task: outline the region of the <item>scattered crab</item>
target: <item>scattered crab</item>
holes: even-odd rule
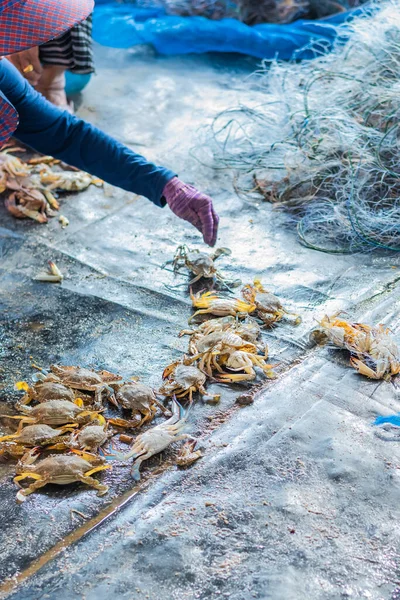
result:
[[[243,371],[245,373],[223,373],[218,377],[218,381],[224,383],[230,382],[249,381],[256,379],[256,372],[253,367],[259,367],[267,378],[272,379],[276,377],[272,369],[272,365],[266,364],[265,359],[261,356],[243,351],[238,350],[228,355],[224,366],[234,372]]]
[[[256,279],[253,285],[249,284],[243,287],[242,294],[246,301],[256,306],[258,316],[267,326],[271,326],[280,321],[286,315],[294,315],[295,319],[294,323],[297,325],[301,323],[301,317],[284,309],[278,297],[265,289],[262,285],[260,281]]]
[[[189,283],[190,286],[202,278],[216,280],[228,283],[227,279],[217,270],[214,263],[219,257],[224,255],[227,256],[231,255],[231,250],[227,248],[222,248],[216,249],[214,253],[210,255],[196,249],[190,250],[186,245],[180,245],[177,249],[172,263],[173,263],[174,272],[177,272],[183,265],[196,276]],[[232,284],[240,285],[240,282],[231,282],[231,286]]]
[[[239,299],[225,298],[220,297],[213,292],[208,292],[201,294],[195,295],[191,292],[190,296],[192,301],[193,307],[199,309],[189,318],[189,323],[198,315],[212,314],[216,316],[224,317],[229,315],[235,317],[243,318],[248,314],[254,312],[256,309],[256,305],[245,302]]]
[[[57,266],[54,262],[49,260],[48,263],[48,267],[47,271],[43,271],[37,274],[34,279],[36,281],[48,282],[53,283],[61,283],[63,280],[63,275]]]
[[[319,326],[310,334],[313,340],[322,345],[328,342],[340,348],[345,349],[351,352],[363,353],[368,351],[372,327],[363,324],[355,323],[351,323],[341,318],[337,318],[341,313],[339,312],[331,317],[326,316],[319,322]]]
[[[3,174],[5,173],[14,177],[27,177],[30,173],[30,169],[28,165],[27,165],[17,157],[9,153],[20,151],[24,151],[22,148],[14,147],[10,147],[5,149],[0,152],[0,170]],[[3,183],[0,187],[1,192],[5,191],[6,187]]]
[[[104,464],[105,459],[96,455],[85,453],[66,455],[58,455],[50,456],[34,464],[33,464],[39,456],[32,451],[23,456],[16,466],[17,475],[13,481],[20,487],[20,481],[28,478],[35,480],[29,487],[20,489],[17,494],[17,502],[24,502],[27,496],[35,492],[42,487],[50,483],[60,485],[66,485],[75,482],[82,482],[98,490],[98,495],[101,496],[107,493],[109,487],[98,482],[92,475],[102,470],[111,468],[111,466]]]
[[[32,408],[26,405],[20,405],[19,410],[25,415],[13,416],[4,414],[0,416],[1,417],[20,420],[20,425],[17,431],[18,435],[25,423],[38,423],[57,426],[68,424],[84,424],[91,420],[97,420],[101,423],[105,422],[104,417],[95,411],[85,410],[82,400],[78,399],[73,402],[65,400],[51,400],[36,406]]]
[[[83,451],[96,452],[107,440],[107,439],[113,435],[107,431],[107,424],[99,425],[88,424],[80,430],[73,432],[69,438],[64,438],[49,447],[50,450],[78,449]]]
[[[58,204],[54,197],[48,192],[30,187],[11,179],[7,181],[6,189],[12,191],[5,199],[5,205],[8,211],[16,218],[30,218],[42,224],[48,222],[48,216],[55,216],[51,208],[58,209]]]
[[[20,456],[24,454],[27,447],[46,446],[52,444],[60,443],[64,442],[66,433],[70,433],[74,429],[75,425],[68,425],[58,429],[54,429],[47,425],[43,424],[36,424],[27,426],[17,433],[0,437],[0,455],[10,454],[12,456]]]
[[[100,371],[96,371],[76,366],[72,366],[50,365],[52,381],[56,380],[73,389],[95,393],[95,400],[94,405],[97,409],[102,407],[102,395],[104,390],[108,391],[110,399],[115,403],[114,391],[109,384],[117,384],[121,381],[122,377],[104,370]]]
[[[206,379],[206,375],[196,367],[177,361],[168,366],[163,373],[163,379],[167,380],[161,387],[159,391],[163,396],[181,398],[189,396],[189,402],[193,403],[193,393],[198,392],[203,396],[208,396],[204,386]],[[214,396],[215,401],[219,400],[219,396]]]
[[[45,186],[47,190],[68,191],[81,191],[87,189],[92,184],[98,187],[103,186],[103,181],[96,177],[82,171],[52,171],[48,165],[40,165],[41,167],[39,174],[31,175],[31,181],[35,185]]]
[[[157,406],[164,413],[169,412],[157,399],[153,390],[148,386],[139,382],[129,381],[118,387],[116,395],[116,401],[122,408],[131,412],[131,420],[126,420],[119,418],[113,418],[109,420],[110,423],[121,427],[140,427],[145,423],[153,419],[157,411]]]
[[[107,456],[107,460],[121,460],[126,461],[132,458],[135,459],[132,469],[132,476],[136,481],[140,481],[140,464],[144,461],[164,450],[172,443],[185,439],[195,439],[187,434],[181,433],[187,421],[187,413],[174,398],[172,406],[172,417],[163,423],[148,430],[137,437],[131,449],[127,454],[117,453]]]
[[[321,321],[318,328],[312,332],[312,337],[319,343],[329,342],[338,347],[348,350],[351,354],[350,363],[359,373],[373,379],[387,379],[400,373],[400,350],[395,340],[390,334],[390,330],[383,325],[374,326],[358,323],[351,323],[343,319],[338,319],[338,313],[332,317],[325,316]]]
[[[40,403],[46,402],[50,400],[67,400],[74,403],[75,397],[74,392],[69,388],[63,384],[56,381],[40,381],[40,380],[31,387],[27,387],[25,395],[19,403],[19,404],[28,404],[33,401]],[[19,387],[20,385],[25,382],[18,382]]]
[[[202,452],[200,450],[194,451],[196,445],[196,441],[189,441],[182,446],[177,456],[176,460],[176,464],[180,467],[187,467],[191,465],[203,456]]]

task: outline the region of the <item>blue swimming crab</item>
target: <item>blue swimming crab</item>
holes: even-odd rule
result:
[[[64,455],[56,455],[50,456],[41,460],[35,464],[38,457],[36,450],[32,450],[25,454],[17,464],[16,469],[17,476],[14,478],[14,482],[20,487],[20,482],[25,479],[32,479],[35,481],[26,488],[21,488],[17,494],[17,501],[21,503],[25,501],[27,496],[35,492],[39,489],[50,483],[60,485],[65,485],[76,482],[81,482],[98,490],[98,495],[101,496],[107,493],[109,486],[99,483],[92,475],[106,469],[111,469],[110,465],[105,464],[105,459],[97,455],[82,452]]]
[[[20,424],[17,432],[19,435],[25,423],[34,424],[42,424],[58,426],[69,424],[85,424],[91,421],[96,421],[101,424],[105,424],[105,419],[99,412],[85,409],[82,399],[76,399],[74,403],[67,400],[50,400],[41,404],[31,407],[27,405],[20,405],[18,408],[22,415],[15,416],[4,414],[0,415],[0,417],[19,420]]]
[[[191,250],[185,245],[180,245],[177,249],[172,263],[175,272],[177,272],[184,266],[196,276],[188,283],[191,285],[203,278],[224,283],[228,283],[228,281],[216,268],[214,262],[223,255],[227,256],[231,256],[231,250],[227,248],[218,248],[210,255],[197,249]],[[240,282],[231,282],[231,284],[240,285]]]
[[[115,396],[116,404],[131,413],[131,419],[127,420],[119,418],[112,418],[108,421],[114,425],[121,427],[132,428],[136,428],[140,427],[145,423],[150,421],[154,418],[158,407],[164,414],[169,412],[157,398],[153,389],[143,383],[136,381],[128,381],[120,385],[116,386],[117,391]]]
[[[45,447],[54,444],[64,444],[67,439],[77,425],[68,425],[55,429],[45,424],[41,423],[26,426],[18,432],[13,434],[0,437],[0,456],[7,456],[15,457],[22,456],[29,447]]]
[[[133,468],[131,472],[134,479],[140,481],[140,467],[142,462],[159,453],[166,449],[169,445],[180,440],[189,439],[196,441],[193,437],[182,432],[187,422],[188,412],[184,410],[180,404],[174,399],[172,405],[172,417],[163,423],[152,428],[142,434],[138,435],[133,445],[128,453],[114,453],[107,456],[107,460],[116,460],[127,461],[134,458]]]

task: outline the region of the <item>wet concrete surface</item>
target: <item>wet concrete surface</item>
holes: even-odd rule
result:
[[[399,329],[399,257],[382,253],[348,256],[326,255],[301,247],[285,218],[265,204],[248,204],[234,194],[230,175],[198,164],[190,151],[202,138],[201,128],[219,111],[249,98],[239,85],[255,66],[249,59],[217,56],[160,58],[141,50],[130,53],[97,49],[98,74],[85,92],[79,113],[153,160],[175,169],[182,178],[212,194],[222,221],[218,245],[232,248],[232,257],[220,259],[220,270],[247,283],[257,276],[292,310],[303,315],[299,328],[286,323],[264,334],[270,348],[271,362],[279,363],[279,380],[266,383],[251,406],[240,409],[234,401],[246,386],[209,386],[223,395],[218,407],[196,402],[188,428],[204,448],[204,458],[186,471],[175,467],[176,446],[144,464],[142,484],[135,487],[126,466],[118,466],[101,477],[111,488],[103,499],[81,485],[46,488],[17,507],[11,466],[0,464],[0,504],[2,508],[0,551],[1,595],[14,599],[136,598],[165,599],[218,598],[325,599],[347,598],[394,599],[400,597],[398,504],[400,445],[379,438],[370,425],[376,415],[400,411],[400,404],[394,385],[361,379],[349,367],[343,353],[309,346],[309,333],[319,317],[343,308],[357,319],[388,324],[396,333]],[[63,231],[56,219],[45,226],[14,220],[0,206],[0,390],[3,412],[10,412],[16,397],[13,382],[32,376],[31,360],[43,367],[55,362],[105,368],[127,377],[137,375],[157,388],[164,367],[183,353],[188,340],[176,338],[191,313],[185,278],[161,268],[181,242],[203,250],[199,235],[170,213],[128,193],[107,186],[64,198],[61,211],[71,222]],[[63,285],[42,284],[31,280],[51,257],[66,275]],[[2,420],[0,427],[8,433],[11,422]]]

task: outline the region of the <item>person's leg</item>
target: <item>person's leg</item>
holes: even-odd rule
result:
[[[70,109],[65,91],[65,67],[54,65],[44,65],[43,71],[39,81],[36,87],[37,91],[53,104],[62,108]]]

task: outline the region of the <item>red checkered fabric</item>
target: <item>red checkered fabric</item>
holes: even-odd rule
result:
[[[5,55],[39,45],[61,35],[77,23],[83,20],[93,11],[94,0],[0,0],[0,53]]]
[[[70,29],[77,23],[85,19],[93,10],[94,0],[0,0],[0,55],[7,55],[39,45],[59,36]],[[15,109],[0,91],[0,146],[4,144],[18,126],[18,115]]]
[[[18,125],[18,115],[13,105],[10,104],[3,94],[2,95],[0,91],[0,147],[9,139],[16,129]]]

